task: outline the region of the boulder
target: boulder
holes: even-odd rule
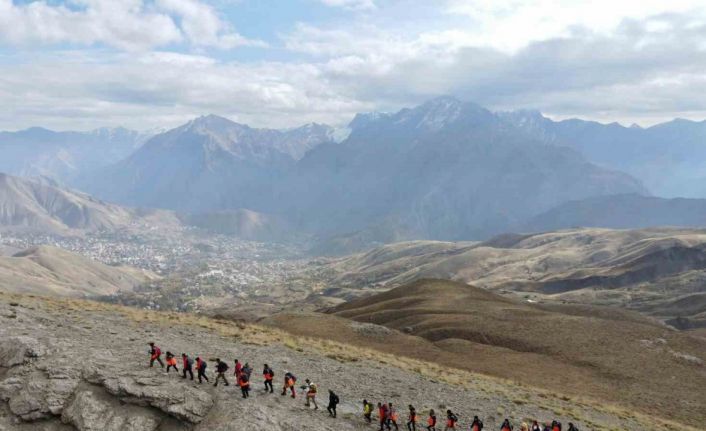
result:
[[[78,391],[63,411],[61,418],[64,423],[72,425],[80,431],[155,431],[163,420],[157,413],[146,408],[134,406],[122,406],[119,401],[106,394],[102,389],[87,387]]]
[[[24,364],[35,358],[42,356],[46,350],[44,346],[37,340],[31,337],[25,336],[4,337],[0,342],[0,367],[11,367]]]

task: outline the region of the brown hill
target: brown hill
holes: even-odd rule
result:
[[[692,327],[706,326],[706,293],[703,288],[706,282],[706,230],[656,228],[636,230],[580,229],[525,235],[506,235],[481,243],[440,243],[423,241],[393,244],[334,261],[328,266],[333,275],[328,283],[339,288],[390,288],[423,278],[452,279],[499,292],[517,292],[520,296],[540,301],[551,301],[610,306],[614,305],[642,311],[661,319],[688,318]]]
[[[271,318],[268,322],[297,333],[373,347],[386,352],[434,361],[444,365],[475,371],[575,396],[586,396],[693,424],[704,423],[706,415],[701,407],[706,404],[704,361],[706,357],[706,343],[704,339],[674,331],[655,321],[632,312],[575,305],[535,305],[506,298],[465,284],[436,280],[421,280],[377,295],[349,302],[330,310],[333,316],[320,317],[288,315]],[[367,325],[367,331],[351,327],[345,318]]]
[[[154,274],[134,268],[109,266],[61,249],[48,246],[40,246],[31,248],[11,256],[0,256],[0,291],[16,293],[27,293],[44,295],[80,297],[87,296],[108,295],[124,290],[129,290],[158,276]]]

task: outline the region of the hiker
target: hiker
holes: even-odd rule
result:
[[[291,397],[296,399],[296,389],[295,391],[296,378],[293,374],[287,371],[284,376],[284,382],[283,389],[281,394],[282,396],[286,395],[288,389],[291,389]]]
[[[363,412],[365,420],[369,423],[373,422],[372,421],[372,415],[373,405],[366,400],[364,398],[363,403]]]
[[[161,349],[157,346],[156,346],[154,342],[150,342],[149,344],[150,348],[149,355],[150,353],[150,367],[153,367],[154,362],[157,361],[160,365],[163,369],[164,368],[164,364],[161,359]]]
[[[186,379],[187,372],[188,372],[190,376],[190,380],[194,381],[193,380],[194,378],[192,369],[193,365],[193,360],[184,353],[182,353],[182,363],[183,367],[182,369],[183,373],[182,378]]]
[[[246,362],[241,371],[247,376],[248,380],[252,379],[251,378],[252,373],[252,369],[247,362]]]
[[[228,365],[219,358],[215,359],[216,364],[216,368],[217,376],[215,380],[214,387],[217,387],[219,380],[223,380],[226,386],[229,386],[229,383],[225,375],[225,373],[229,369]]]
[[[542,431],[542,430],[537,420],[534,420],[531,429],[531,431]]]
[[[177,361],[174,355],[169,351],[167,351],[166,354],[166,359],[167,367],[166,372],[169,373],[171,367],[175,370],[178,375],[179,371],[177,367]]]
[[[317,388],[316,384],[315,384],[308,379],[305,379],[305,385],[301,388],[306,391],[306,396],[305,394],[306,399],[305,406],[309,408],[312,402],[316,411],[318,409],[318,405],[316,401]]]
[[[269,388],[269,392],[273,394],[273,387],[274,371],[270,368],[268,364],[264,364],[263,373],[265,389],[265,392],[268,392],[268,386]]]
[[[570,421],[568,425],[569,427],[567,431],[579,431],[579,429],[571,422]]]
[[[501,430],[502,431],[512,431],[513,429],[513,428],[510,424],[508,419],[506,418],[503,422],[500,428]]]
[[[471,425],[471,431],[482,431],[484,426],[483,422],[477,417],[479,416],[474,416],[473,421]]]
[[[561,423],[555,420],[553,420],[551,426],[552,424],[552,431],[560,431],[562,430],[562,426]]]
[[[329,390],[329,403],[327,409],[327,410],[332,418],[336,418],[337,416],[336,408],[340,401],[339,397],[331,390]]]
[[[384,427],[387,427],[387,430],[391,430],[389,422],[389,412],[387,404],[383,404],[378,402],[378,408],[380,424],[380,431],[383,431]]]
[[[399,430],[398,424],[397,422],[399,418],[399,416],[396,410],[393,406],[391,402],[389,403],[388,404],[388,425],[393,424],[394,425],[396,430]]]
[[[458,418],[451,410],[447,410],[447,418],[445,430],[451,430],[456,429],[456,423],[458,422]]]
[[[236,380],[239,379],[240,375],[242,371],[242,365],[237,358],[236,360],[235,358],[234,367],[234,375],[236,378]]]
[[[416,427],[417,419],[416,409],[411,405],[408,406],[409,412],[409,417],[407,423],[407,427],[408,431],[416,431]]]
[[[429,413],[429,416],[427,420],[427,431],[436,431],[437,418],[436,417],[435,412],[432,408]]]
[[[202,383],[202,378],[208,382],[210,381],[206,375],[207,363],[199,357],[197,357],[196,360],[196,364],[198,379],[199,383]]]
[[[239,377],[238,378],[238,384],[240,387],[242,393],[242,397],[244,398],[248,398],[249,396],[249,392],[250,388],[249,381],[248,377],[246,373],[241,373]]]

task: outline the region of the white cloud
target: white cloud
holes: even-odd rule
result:
[[[262,43],[247,39],[232,30],[226,22],[222,21],[210,6],[197,0],[159,0],[156,4],[143,0],[74,0],[71,9],[65,5],[36,1],[22,5],[14,4],[12,0],[0,0],[0,43],[22,46],[48,45],[66,43],[88,46],[102,44],[124,50],[143,50],[183,42],[198,46],[208,46],[222,48],[232,48],[236,46]]]
[[[376,9],[375,0],[318,0],[322,3],[328,6],[335,7],[342,7],[347,9],[356,10],[371,10]]]

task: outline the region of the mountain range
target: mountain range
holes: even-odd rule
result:
[[[135,207],[163,208],[190,214],[218,214],[216,224],[235,226],[245,213],[262,214],[287,229],[278,228],[271,232],[296,231],[317,237],[320,251],[345,253],[378,244],[411,239],[482,240],[504,232],[546,230],[576,226],[641,227],[659,224],[701,226],[702,202],[695,200],[668,201],[651,195],[699,195],[701,160],[706,160],[702,144],[706,135],[706,123],[677,120],[649,128],[629,127],[578,120],[553,121],[534,111],[493,112],[474,104],[442,96],[418,106],[393,113],[358,114],[349,124],[347,137],[340,142],[338,131],[326,125],[312,124],[288,130],[257,129],[212,115],[198,118],[179,127],[150,137],[124,129],[99,129],[93,132],[52,132],[38,128],[0,135],[0,150],[9,155],[0,162],[0,169],[24,175],[42,175],[63,181],[102,200]]]
[[[699,122],[682,119],[678,119],[646,128],[636,126],[626,127],[617,123],[604,124],[576,119],[553,121],[536,111],[517,111],[499,114],[503,119],[545,142],[571,147],[582,153],[590,162],[612,169],[623,171],[640,179],[653,194],[665,197],[685,197],[706,198],[706,121]]]
[[[0,172],[22,176],[45,176],[61,182],[70,182],[80,175],[116,163],[129,155],[155,133],[151,132],[144,133],[122,128],[101,128],[86,132],[77,132],[73,131],[57,132],[38,127],[14,132],[0,132]]]

